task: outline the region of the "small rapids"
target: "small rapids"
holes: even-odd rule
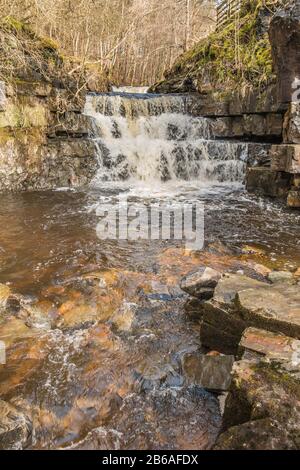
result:
[[[187,98],[179,96],[154,96],[144,93],[129,95],[119,91],[113,94],[89,95],[85,111],[93,119],[94,138],[98,146],[99,169],[91,187],[80,190],[2,194],[0,210],[0,283],[5,283],[23,298],[21,308],[17,300],[9,306],[9,312],[0,318],[0,339],[7,344],[7,364],[0,367],[0,399],[15,407],[28,425],[27,438],[14,443],[14,448],[45,449],[211,449],[221,428],[221,411],[217,395],[203,389],[186,375],[182,366],[185,355],[196,351],[205,354],[199,340],[199,324],[186,316],[184,310],[186,298],[178,286],[183,276],[203,265],[218,269],[253,273],[259,263],[274,269],[296,269],[300,264],[299,228],[300,216],[280,204],[247,194],[242,186],[248,149],[246,144],[213,140],[208,120],[189,115]],[[137,204],[202,202],[205,209],[205,245],[202,251],[189,252],[180,240],[100,240],[95,231],[99,220],[95,209],[100,202],[117,205],[120,197]]]

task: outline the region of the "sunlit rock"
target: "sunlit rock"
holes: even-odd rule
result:
[[[0,284],[0,309],[6,306],[6,303],[11,293],[11,291],[9,287],[4,284]]]
[[[300,341],[282,334],[274,333],[264,330],[250,327],[246,329],[242,337],[239,347],[239,352],[243,357],[244,359],[259,358],[263,357],[275,361],[282,361],[290,363],[291,367],[299,367],[300,371]]]
[[[186,276],[181,282],[180,286],[182,290],[195,297],[201,300],[208,300],[213,297],[214,291],[215,288],[222,275],[215,270],[208,267],[203,267],[198,271],[192,274]]]

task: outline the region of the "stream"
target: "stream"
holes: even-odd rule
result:
[[[0,212],[0,281],[23,296],[21,315],[15,315],[12,304],[10,316],[0,321],[0,336],[7,344],[7,364],[0,367],[0,398],[11,402],[30,418],[32,429],[28,449],[211,449],[221,428],[221,411],[219,397],[190,382],[181,369],[184,354],[197,350],[206,353],[199,341],[199,325],[184,314],[185,295],[179,287],[180,278],[203,265],[221,270],[240,271],[259,276],[262,265],[274,269],[293,270],[300,266],[299,215],[280,203],[248,194],[243,187],[246,162],[246,143],[214,141],[206,120],[187,115],[185,97],[116,93],[88,96],[85,112],[93,121],[93,137],[97,146],[99,169],[90,186],[86,188],[1,195]],[[97,233],[99,203],[115,206],[125,199],[133,205],[175,205],[203,203],[205,219],[204,248],[198,251],[187,250],[183,240],[129,240],[100,239]]]

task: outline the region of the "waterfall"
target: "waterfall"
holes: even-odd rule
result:
[[[144,94],[148,92],[149,87],[142,87],[126,86],[118,87],[112,86],[112,91],[117,93],[121,93],[140,94]]]
[[[213,140],[211,128],[211,119],[191,116],[188,112],[188,97],[180,95],[161,95],[139,94],[109,93],[105,94],[88,94],[84,112],[93,119],[94,137],[98,151],[99,169],[93,184],[99,184],[103,181],[133,180],[144,181],[190,180],[237,181],[243,181],[247,154],[247,144]]]

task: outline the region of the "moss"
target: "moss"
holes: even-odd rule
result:
[[[210,83],[213,89],[226,89],[243,85],[249,85],[262,88],[274,80],[275,76],[273,70],[272,52],[268,34],[261,32],[260,15],[262,7],[267,15],[272,12],[276,6],[276,0],[243,0],[238,27],[235,21],[229,24],[219,32],[214,32],[180,57],[166,76],[167,81],[176,77],[197,79],[201,90],[201,83]]]

